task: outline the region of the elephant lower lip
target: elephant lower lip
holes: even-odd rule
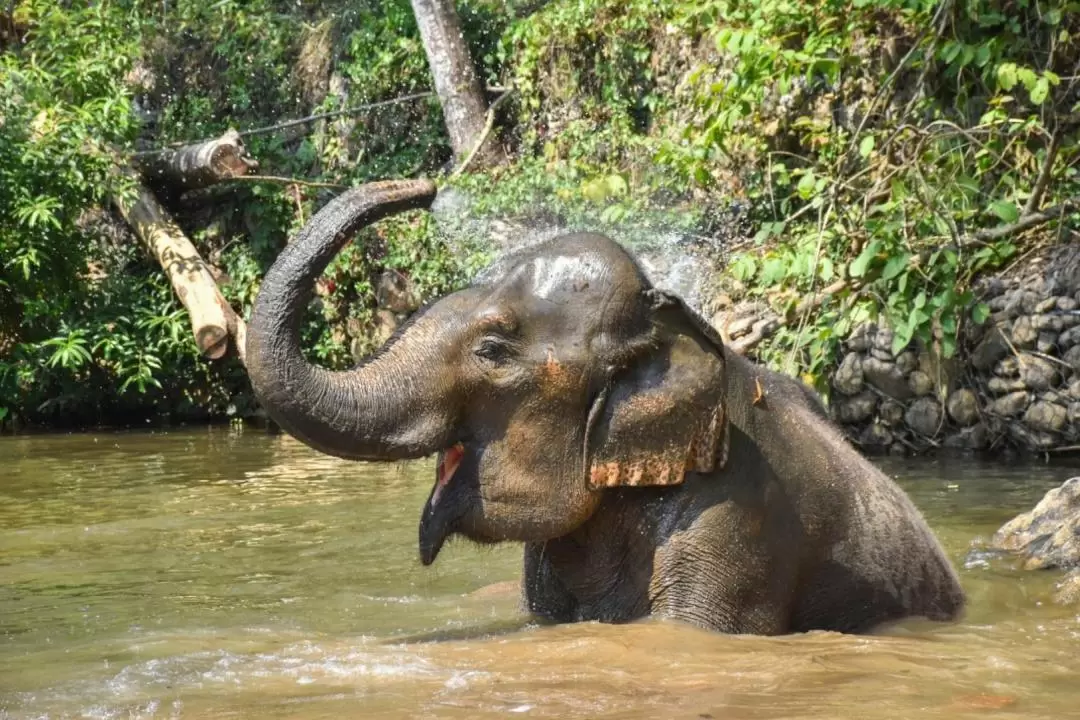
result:
[[[440,453],[437,471],[437,482],[431,498],[431,506],[433,507],[437,504],[445,489],[449,484],[461,463],[464,456],[464,447],[460,442]]]

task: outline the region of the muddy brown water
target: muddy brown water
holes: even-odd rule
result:
[[[862,637],[823,633],[774,638],[717,635],[668,622],[539,626],[518,611],[513,583],[519,575],[520,549],[512,545],[481,549],[463,541],[449,545],[432,568],[421,568],[415,548],[419,510],[433,481],[433,464],[358,465],[319,455],[287,437],[220,429],[155,433],[109,433],[0,439],[0,718],[860,718],[1080,718],[1080,612],[1047,602],[1057,575],[1021,572],[977,549],[1000,524],[1076,471],[1060,467],[880,460],[920,506],[960,569],[971,604],[964,619],[947,625],[912,620]]]

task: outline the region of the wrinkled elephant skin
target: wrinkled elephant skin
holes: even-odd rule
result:
[[[960,614],[965,600],[953,568],[919,512],[897,485],[848,445],[806,386],[727,351],[715,331],[677,297],[653,288],[632,255],[604,235],[566,234],[513,255],[474,284],[422,309],[372,357],[347,372],[328,372],[303,360],[298,331],[317,276],[358,229],[392,213],[429,207],[437,192],[430,181],[379,182],[347,191],[318,212],[283,252],[263,282],[248,330],[247,362],[255,391],[268,412],[284,429],[318,450],[345,458],[387,461],[436,455],[436,479],[421,515],[419,544],[422,563],[434,563],[446,539],[457,534],[480,543],[525,542],[524,602],[530,611],[554,620],[623,622],[652,615],[729,633],[778,634],[816,629],[857,632],[910,615],[948,621]]]

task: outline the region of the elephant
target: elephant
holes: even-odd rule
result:
[[[395,213],[430,208],[438,192],[433,180],[381,180],[344,191],[317,212],[278,257],[261,283],[247,329],[246,362],[254,393],[268,415],[285,431],[320,452],[352,460],[383,462],[435,457],[435,478],[419,521],[419,557],[425,567],[434,562],[448,537],[463,537],[480,544],[523,543],[522,610],[540,621],[626,623],[651,617],[729,634],[779,635],[819,630],[863,634],[890,622],[914,616],[942,622],[958,618],[966,602],[957,574],[922,515],[905,492],[844,438],[815,392],[800,381],[731,352],[711,325],[678,296],[653,286],[633,254],[606,235],[572,231],[516,252],[468,286],[426,304],[377,351],[349,370],[331,371],[306,361],[298,331],[319,274],[357,231]]]

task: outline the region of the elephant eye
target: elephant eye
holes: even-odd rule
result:
[[[483,338],[475,349],[474,352],[477,356],[492,361],[496,361],[504,358],[507,352],[506,346],[501,342],[493,338]]]

